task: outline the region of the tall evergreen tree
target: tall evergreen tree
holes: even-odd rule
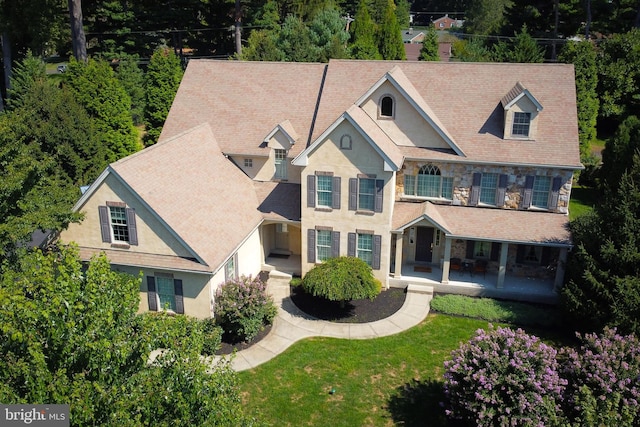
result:
[[[470,2],[465,14],[464,31],[468,34],[484,35],[499,34],[505,22],[505,14],[507,9],[513,4],[512,0],[477,0]]]
[[[393,0],[388,0],[382,24],[378,27],[378,40],[379,50],[384,60],[404,60],[406,57],[401,31],[395,12],[395,6]]]
[[[439,51],[438,36],[433,26],[429,26],[427,30],[425,35],[420,53],[419,60],[424,61],[440,61]]]
[[[617,327],[624,332],[640,333],[640,155],[636,144],[621,147],[619,154],[634,153],[621,158],[610,156],[603,159],[608,170],[615,171],[620,177],[614,183],[606,179],[602,199],[593,213],[578,218],[571,223],[574,245],[567,267],[567,281],[562,292],[562,307],[577,329],[588,331],[598,330],[605,326]],[[629,139],[629,132],[634,130],[636,138],[640,129],[640,120],[635,119],[634,124],[621,129],[615,139],[623,145]]]
[[[495,60],[499,62],[522,63],[542,63],[544,59],[544,48],[540,47],[528,32],[526,25],[520,31],[515,34],[515,38],[511,43],[501,42],[494,46],[494,54]]]
[[[65,84],[71,91],[78,102],[84,107],[95,122],[97,130],[101,136],[103,145],[107,147],[109,163],[133,153],[139,149],[138,134],[133,122],[131,114],[131,100],[127,93],[115,76],[114,72],[106,61],[89,60],[87,64],[72,60],[65,75]]]
[[[483,40],[479,38],[472,38],[468,40],[459,40],[453,43],[453,55],[458,61],[465,62],[490,62],[492,59],[491,51],[486,46]]]
[[[408,0],[396,0],[395,4],[396,4],[395,12],[400,28],[403,29],[409,28],[410,24],[410,12],[411,6]]]
[[[588,41],[578,42],[568,41],[565,45],[559,57],[560,62],[570,63],[574,65],[576,77],[577,107],[581,158],[584,163],[592,163],[591,156],[591,144],[596,138],[596,123],[598,114],[599,104],[596,90],[598,81],[596,57],[596,52],[594,46]]]
[[[611,192],[616,190],[616,186],[620,181],[623,174],[632,169],[634,155],[640,152],[640,118],[634,116],[630,116],[621,123],[613,137],[608,140],[602,153],[602,164],[600,170],[601,183],[603,192]]]
[[[146,92],[146,101],[144,114],[147,133],[144,139],[146,146],[156,144],[172,103],[181,81],[183,73],[179,58],[169,49],[158,49],[151,58],[146,74],[145,84]]]
[[[381,59],[376,42],[376,29],[375,24],[370,16],[366,0],[360,0],[358,6],[354,20],[351,24],[350,29],[352,42],[350,47],[352,57],[356,59]]]
[[[116,72],[116,76],[124,88],[127,92],[131,99],[131,114],[135,125],[139,125],[143,123],[144,115],[144,111],[146,103],[145,77],[144,73],[138,65],[138,58],[135,56],[124,56],[119,62]]]
[[[311,43],[317,48],[318,55],[315,61],[328,62],[330,58],[340,59],[348,57],[347,48],[347,43],[349,38],[349,34],[346,30],[344,21],[339,11],[334,8],[327,8],[317,13],[309,25]]]
[[[46,74],[46,64],[40,59],[33,56],[29,51],[24,59],[18,62],[14,68],[10,80],[10,87],[7,92],[7,107],[11,109],[19,107],[22,103],[23,96],[27,94],[38,81],[44,81],[47,79]]]

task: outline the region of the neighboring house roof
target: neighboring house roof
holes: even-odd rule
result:
[[[438,205],[427,201],[419,204],[408,202],[395,202],[392,226],[396,230],[400,230],[415,223],[423,218],[428,218],[441,227],[447,236],[463,239],[485,240],[532,244],[537,242],[549,246],[558,246],[565,247],[571,245],[571,237],[569,229],[569,218],[565,215],[554,215],[544,212],[484,208],[470,209],[462,206]]]
[[[422,47],[422,43],[406,43],[404,44],[405,54],[408,61],[417,61],[419,60]]]
[[[572,169],[581,168],[578,139],[576,109],[576,97],[573,66],[564,64],[528,64],[378,61],[332,60],[329,64],[316,121],[314,125],[313,141],[388,72],[397,66],[411,83],[422,102],[428,105],[447,132],[467,157],[458,160],[474,163],[519,164],[533,164]],[[544,108],[538,116],[539,123],[535,141],[507,140],[503,138],[504,128],[504,111],[500,102],[514,87],[520,81]]]
[[[294,157],[307,145],[318,96],[327,64],[311,63],[286,63],[215,60],[190,60],[164,126],[159,141],[170,138],[183,131],[205,123],[209,124],[222,151],[226,154],[265,156],[268,149],[260,146],[266,135],[278,125],[288,120],[290,125],[282,126],[287,132],[293,128],[299,135],[299,139],[289,152]]]
[[[184,242],[215,272],[243,241],[262,221],[262,216],[257,209],[258,203],[252,180],[248,177],[222,154],[209,126],[205,124],[189,130],[112,164],[111,168]]]
[[[425,36],[424,32],[420,31],[416,31],[411,28],[407,29],[403,29],[402,31],[402,35],[403,43],[412,44],[419,43],[423,40]]]

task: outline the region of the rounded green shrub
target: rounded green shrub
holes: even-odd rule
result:
[[[312,268],[303,278],[302,285],[305,291],[315,296],[320,296],[332,301],[346,301],[366,298],[373,299],[381,292],[381,282],[373,276],[371,267],[364,261],[356,257],[337,257],[326,260]]]
[[[277,308],[271,296],[266,293],[266,284],[258,277],[254,278],[245,276],[227,282],[221,285],[216,293],[215,316],[216,322],[223,330],[226,338],[233,342],[250,341],[267,325],[271,324],[277,313]]]

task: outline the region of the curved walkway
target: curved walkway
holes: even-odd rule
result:
[[[268,288],[279,310],[269,334],[257,343],[245,350],[237,352],[232,361],[233,370],[239,371],[251,369],[277,356],[298,340],[314,336],[353,339],[371,339],[395,334],[415,326],[425,319],[429,311],[429,305],[433,292],[432,287],[409,285],[405,301],[402,307],[390,317],[370,323],[337,323],[319,320],[312,317],[298,309],[290,298],[289,277],[269,277]]]

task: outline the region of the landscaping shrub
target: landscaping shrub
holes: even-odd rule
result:
[[[496,328],[491,327],[488,331],[480,329],[476,332],[476,336],[453,351],[451,360],[445,361],[445,393],[449,401],[447,413],[450,417],[469,421],[479,426],[511,426],[520,425],[533,426],[556,425],[561,413],[561,404],[566,381],[559,376],[556,350],[540,341],[537,337],[531,336],[520,329]]]
[[[215,323],[215,319],[206,319],[201,321],[202,323],[203,345],[202,354],[208,356],[214,355],[221,345],[223,332],[223,329]]]
[[[565,358],[561,368],[562,375],[568,379],[566,406],[566,412],[577,425],[636,426],[640,420],[640,342],[634,335],[620,336],[615,329],[606,328],[601,335],[587,334],[583,336],[577,334],[582,343],[578,351],[572,348],[564,349],[560,354]]]
[[[303,278],[302,285],[305,291],[315,296],[323,297],[332,301],[346,301],[366,298],[373,299],[381,292],[381,282],[373,276],[371,267],[364,261],[355,257],[337,257],[326,260],[312,268]]]
[[[181,346],[187,339],[202,336],[203,327],[200,320],[182,315],[176,315],[163,312],[149,312],[141,315],[142,321],[142,336],[146,338],[150,350],[161,348],[164,349],[175,349]]]
[[[277,308],[271,296],[266,293],[266,283],[258,278],[242,276],[240,278],[229,281],[221,285],[216,293],[215,315],[217,324],[224,330],[225,337],[234,342],[245,341],[251,341],[265,326],[271,323],[277,314]]]

